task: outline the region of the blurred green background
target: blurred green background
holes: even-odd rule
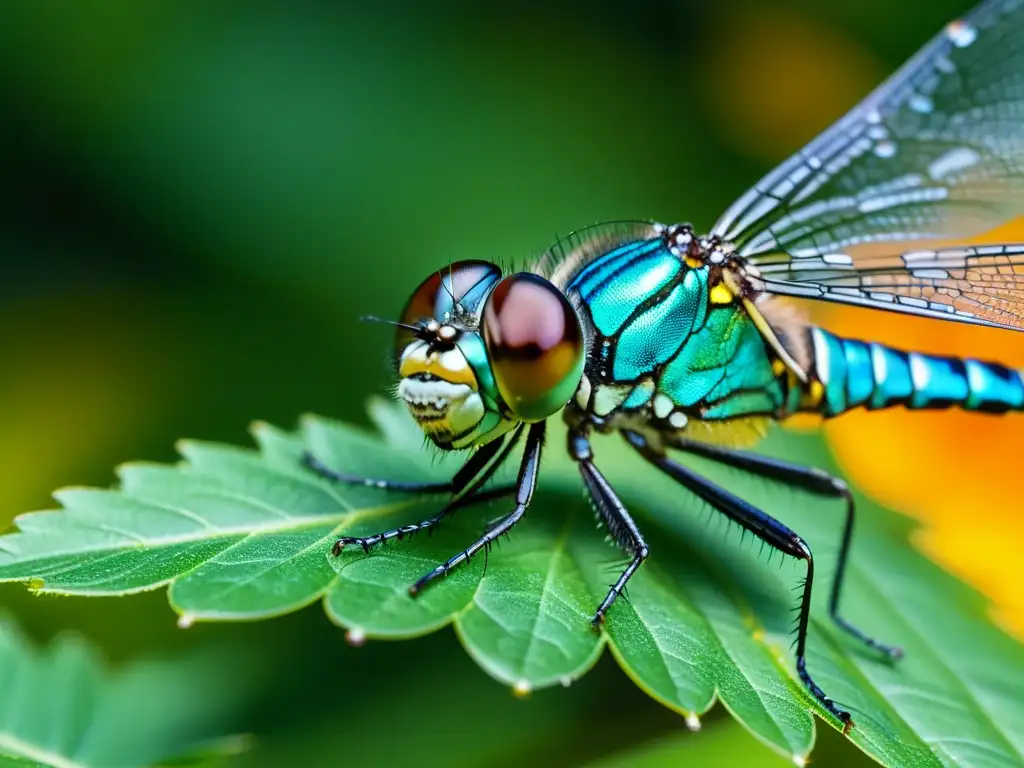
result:
[[[898,5],[886,0],[642,0],[630,4],[557,0],[527,8],[484,3],[48,2],[7,0],[0,7],[0,167],[7,195],[0,209],[0,468],[0,528],[20,512],[50,507],[50,490],[69,484],[110,485],[113,465],[128,459],[174,460],[173,442],[183,435],[247,444],[246,426],[255,417],[288,426],[305,410],[365,423],[364,399],[389,387],[387,329],[356,323],[360,313],[394,315],[426,271],[456,259],[526,260],[570,230],[602,219],[638,217],[692,221],[701,229],[763,173],[840,114],[970,3],[960,0]],[[20,586],[3,586],[0,601],[38,641],[66,628],[82,630],[117,661],[222,641],[270,647],[275,667],[237,724],[259,738],[237,765],[384,765],[645,764],[783,765],[715,709],[697,736],[685,734],[682,720],[639,693],[607,658],[579,684],[519,701],[468,661],[449,630],[419,641],[350,648],[317,606],[273,623],[177,629],[162,593],[104,601],[28,597]],[[821,727],[820,765],[864,765],[867,761]]]

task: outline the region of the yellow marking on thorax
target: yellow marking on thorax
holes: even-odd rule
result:
[[[810,407],[817,408],[821,403],[824,397],[825,392],[823,384],[817,380],[812,380],[809,385],[801,404],[804,407]]]
[[[733,302],[734,295],[730,289],[723,283],[719,283],[710,289],[709,293],[709,297],[712,304],[726,305]]]
[[[769,421],[766,417],[758,416],[753,416],[720,421],[713,421],[691,420],[688,425],[686,436],[701,441],[732,448],[746,448],[755,445],[767,434]]]
[[[690,256],[684,257],[684,262],[689,268],[694,269],[701,269],[704,265],[701,259]]]

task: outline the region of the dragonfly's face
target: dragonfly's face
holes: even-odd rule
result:
[[[456,449],[487,442],[521,422],[541,421],[562,408],[577,389],[583,373],[584,345],[579,319],[565,296],[551,282],[531,273],[516,273],[503,279],[497,266],[481,261],[458,262],[426,279],[414,292],[406,307],[396,342],[400,380],[397,393],[426,435],[442,449]]]

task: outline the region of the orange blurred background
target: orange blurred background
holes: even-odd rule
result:
[[[367,396],[389,390],[388,333],[355,322],[359,314],[396,314],[424,271],[456,259],[525,260],[570,230],[601,220],[635,217],[694,222],[701,230],[764,173],[841,115],[947,22],[973,5],[967,0],[894,5],[890,0],[649,0],[604,5],[568,0],[521,7],[474,3],[318,4],[155,2],[134,5],[102,0],[90,4],[4,3],[0,8],[0,155],[9,199],[0,209],[0,468],[0,526],[21,512],[50,507],[52,489],[72,484],[111,485],[114,465],[133,458],[175,461],[174,441],[183,435],[248,445],[246,426],[256,418],[287,426],[307,410],[360,423]],[[1015,466],[1024,438],[1024,417],[892,412],[846,414],[823,427],[851,484],[922,522],[919,546],[988,596],[1000,621],[1024,638],[1024,491]],[[609,663],[533,712],[508,716],[497,766],[574,753],[597,731],[622,744],[679,729],[679,719],[642,695]],[[80,629],[116,658],[231,632],[220,625],[178,631],[162,593],[115,600],[33,600],[17,585],[3,587],[0,603],[39,639],[67,626]],[[926,351],[978,357],[1024,366],[1024,346],[1015,334],[858,310],[815,307],[814,318],[838,333]],[[344,661],[339,635],[317,609],[245,628],[245,643],[281,639],[281,679],[295,686]],[[326,689],[289,698],[293,713],[270,712],[266,729],[317,729],[318,737],[295,739],[333,758],[337,733],[365,724],[335,691]],[[463,716],[470,720],[507,695],[476,669],[449,637],[427,642],[432,672],[456,670]],[[395,706],[367,664],[359,704],[378,702],[390,719]],[[433,703],[438,676],[404,680],[403,697]],[[765,749],[739,732],[736,765],[760,764]],[[403,658],[407,649],[364,648],[384,665]],[[857,764],[849,751],[823,765]],[[707,726],[730,727],[719,707]],[[1024,225],[1000,235],[1024,240]],[[454,755],[470,727],[446,748]],[[699,763],[699,741],[684,753]]]
[[[837,458],[850,482],[890,507],[917,518],[923,525],[916,542],[933,558],[991,598],[998,621],[1024,640],[1024,487],[1020,457],[1024,448],[1024,414],[997,416],[959,412],[910,413],[902,410],[871,412],[861,409],[825,423],[824,429]],[[724,128],[749,153],[778,158],[829,124],[823,116],[841,113],[889,73],[866,49],[836,27],[817,24],[804,15],[764,6],[733,17],[715,76]],[[989,360],[1024,369],[1024,343],[1016,333],[853,308],[813,305],[807,307],[815,320],[839,335],[877,341],[899,348]],[[975,239],[971,242],[1024,242],[1023,218]],[[753,70],[773,88],[751,87]]]

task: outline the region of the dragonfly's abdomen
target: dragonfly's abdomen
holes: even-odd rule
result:
[[[880,344],[840,338],[818,327],[810,330],[814,356],[813,377],[809,387],[808,406],[829,417],[859,406],[874,409],[899,406],[915,409],[938,409],[957,407],[969,410],[997,413],[1013,410],[1024,410],[1024,382],[1021,372],[995,363],[901,351]]]

